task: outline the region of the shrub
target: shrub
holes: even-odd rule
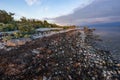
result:
[[[9,35],[4,37],[3,36],[3,41],[11,40],[12,38],[13,37]]]

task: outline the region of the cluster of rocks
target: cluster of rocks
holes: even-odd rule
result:
[[[0,76],[1,80],[120,80],[120,64],[116,62],[111,59],[111,56],[109,51],[100,50],[96,48],[93,46],[91,45],[93,44],[95,39],[94,38],[92,34],[81,32],[81,30],[73,30],[63,33],[57,34],[39,39],[37,39],[17,48],[10,51],[3,51],[1,49],[0,60]]]
[[[62,33],[72,30],[72,29],[63,30],[62,28],[40,28],[36,30],[36,33],[32,34],[30,37],[26,38],[11,39],[9,40],[3,40],[3,33],[1,33],[0,38],[0,50],[3,49],[8,50],[6,51],[13,49],[11,48],[6,48],[9,47],[14,47],[24,45],[26,43],[32,41],[30,40],[35,40],[36,39],[45,37],[50,36],[56,34]],[[12,31],[10,32],[6,32],[6,35],[5,36],[11,35],[12,36],[14,32],[19,32],[17,31]]]

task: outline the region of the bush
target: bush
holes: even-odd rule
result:
[[[19,32],[15,32],[14,35],[15,38],[19,38],[24,37],[22,36],[24,35]]]
[[[27,34],[26,35],[25,33],[24,38],[29,38],[31,36]]]
[[[35,32],[35,30],[33,26],[29,24],[27,25],[20,25],[18,28],[19,31],[23,34],[31,34]]]
[[[11,40],[12,38],[13,37],[9,35],[4,37],[3,36],[3,41]]]

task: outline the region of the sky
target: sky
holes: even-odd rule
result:
[[[48,18],[52,18],[57,17],[62,15],[66,15],[67,14],[72,13],[72,11],[76,8],[81,6],[81,7],[86,5],[90,3],[88,2],[93,0],[0,0],[0,9],[6,10],[7,11],[16,13],[16,14],[15,18],[19,18],[20,16],[24,16],[28,18],[35,18],[39,19]]]
[[[11,12],[15,13],[15,19],[19,19],[20,17],[24,16],[28,18],[32,18],[39,19],[43,20],[46,19],[51,22],[56,23],[63,25],[73,25],[90,24],[99,23],[112,22],[116,22],[120,21],[120,9],[119,11],[120,5],[119,6],[120,0],[0,0],[0,9],[2,10],[6,10],[7,12]]]
[[[73,13],[67,15],[63,15],[52,19],[54,20],[55,21],[57,22],[55,23],[64,24],[69,24],[84,25],[99,24],[108,23],[112,23],[119,22],[120,24],[120,0],[94,0],[93,2],[81,9],[80,7],[79,7],[73,11]]]

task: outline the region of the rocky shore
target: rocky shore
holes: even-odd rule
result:
[[[95,44],[96,39],[92,33],[92,30],[88,31],[76,29],[70,31],[58,34],[55,34],[50,36],[37,39],[29,42],[24,45],[17,47],[9,51],[7,51],[3,49],[0,50],[0,80],[120,80],[120,64],[113,60],[112,61],[111,55],[109,51],[106,51],[96,48]]]

